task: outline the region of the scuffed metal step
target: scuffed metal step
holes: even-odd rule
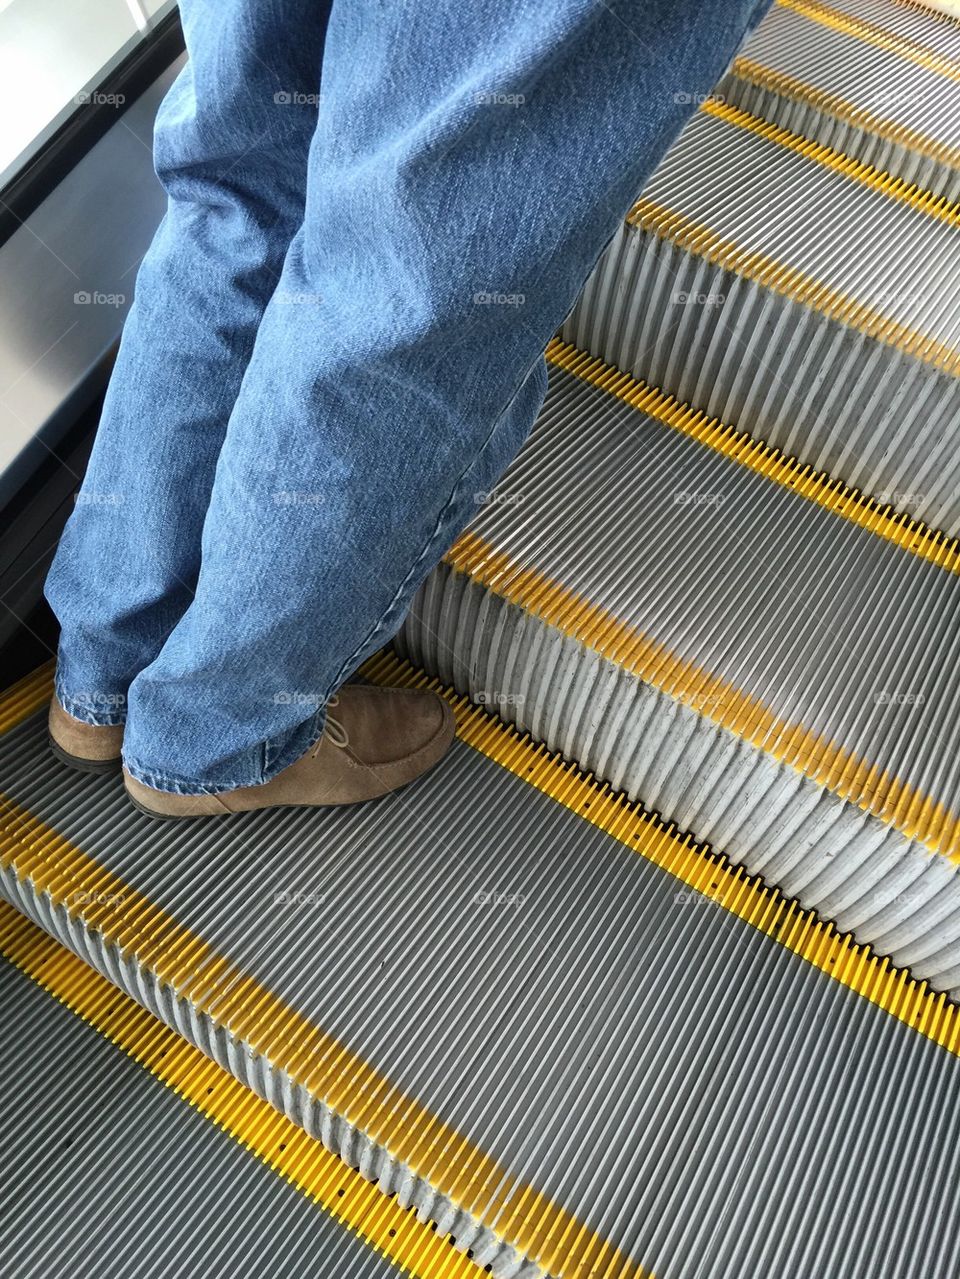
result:
[[[482,1279],[483,1272],[413,1217],[384,1200],[355,1171],[335,1158],[6,903],[0,903],[0,1002],[6,1032],[1,1050],[4,1084],[0,1097],[0,1142],[4,1171],[0,1233],[0,1272],[8,1279],[75,1279],[151,1279],[182,1273],[224,1279],[243,1269],[269,1279]]]
[[[747,1279],[763,1274],[948,1276],[960,1261],[960,1015],[953,1005],[782,898],[483,714],[457,702],[461,739],[444,765],[396,797],[354,810],[284,810],[209,822],[153,823],[130,807],[118,779],[77,774],[53,763],[45,744],[41,703],[49,684],[39,680],[1,709],[0,778],[5,795],[0,858],[2,892],[35,920],[327,1145],[500,1275],[549,1274],[564,1279],[692,1279],[705,1273]],[[379,680],[417,680],[385,657],[367,673]]]
[[[605,252],[561,333],[565,340],[883,502],[954,536],[960,528],[960,298],[955,283],[960,265],[960,216],[857,170],[857,164],[728,107],[709,104],[698,112],[649,182],[628,220]]]
[[[871,20],[854,17],[817,0],[779,0],[743,49],[716,92],[724,101],[888,173],[955,201],[960,195],[960,61],[898,34],[885,23],[904,12],[889,0]],[[926,26],[952,26],[928,15]]]
[[[960,674],[960,559],[940,542],[939,562],[898,543],[798,492],[786,471],[777,481],[690,435],[682,424],[697,415],[658,405],[656,392],[644,392],[648,413],[619,396],[593,384],[588,374],[597,362],[581,356],[582,377],[553,366],[549,395],[530,439],[461,541],[423,587],[397,641],[400,653],[711,845],[936,986],[960,994]]]

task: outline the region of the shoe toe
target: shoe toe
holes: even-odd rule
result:
[[[342,710],[334,709],[347,733],[350,753],[362,764],[375,767],[409,764],[418,772],[429,766],[443,755],[453,740],[456,728],[455,716],[447,702],[434,692],[351,684],[341,691]]]
[[[423,692],[409,699],[408,708],[404,711],[408,741],[408,753],[413,754],[434,747],[443,750],[449,745],[455,735],[456,723],[452,709],[444,699],[435,693]]]

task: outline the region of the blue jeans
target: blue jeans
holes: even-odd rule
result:
[[[156,169],[169,197],[166,214],[142,263],[91,461],[48,580],[46,594],[62,628],[56,693],[67,712],[93,725],[125,722],[124,764],[142,783],[184,794],[263,783],[308,750],[321,734],[327,697],[397,630],[415,591],[519,449],[546,392],[544,349],[641,186],[702,95],[709,92],[769,0],[552,0],[475,0],[468,5],[439,0],[181,0],[189,61],[162,104],[155,133]]]

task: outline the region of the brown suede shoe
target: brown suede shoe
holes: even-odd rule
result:
[[[446,752],[455,737],[455,718],[449,705],[435,693],[350,683],[331,699],[324,735],[314,747],[267,783],[206,795],[182,795],[150,788],[123,771],[128,795],[136,807],[150,816],[168,819],[214,815],[283,806],[327,806],[352,804],[376,798],[404,786],[435,765]]]
[[[124,730],[123,726],[102,726],[90,725],[78,720],[66,712],[54,696],[49,705],[48,728],[51,750],[58,760],[80,771],[95,773],[107,773],[116,771],[120,768],[122,743]]]

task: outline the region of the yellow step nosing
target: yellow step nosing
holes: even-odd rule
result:
[[[820,0],[777,0],[778,6],[798,13],[816,23],[830,28],[861,42],[873,45],[945,78],[960,82],[960,64],[951,58],[907,37],[887,30],[869,20],[851,15]],[[951,21],[950,16],[931,9],[921,3],[912,3],[906,0],[906,6],[932,14],[947,22]]]
[[[766,120],[730,103],[710,99],[699,108],[703,113],[719,119],[732,126],[760,137],[846,178],[916,210],[935,220],[943,221],[953,226],[960,226],[960,201],[948,202],[942,194],[921,188],[885,171],[822,143],[809,139],[782,126]],[[960,149],[944,148],[945,163],[960,164]]]
[[[0,735],[12,730],[27,719],[49,701],[53,683],[54,662],[50,660],[0,693]]]
[[[590,619],[590,626],[567,630],[551,620],[561,609],[549,607],[550,592],[564,602],[573,592],[543,574],[544,607],[534,615],[587,647],[586,633],[592,636],[591,650],[678,701],[693,707],[698,713],[859,808],[872,813],[937,855],[960,863],[960,817],[890,772],[878,772],[875,765],[830,739],[817,737],[801,722],[779,719],[760,698],[670,652],[665,645],[591,603],[579,612]],[[908,830],[896,820],[905,812],[905,803],[911,812],[921,811],[927,815],[922,826],[912,824]],[[872,794],[864,794],[857,780],[866,772],[877,773]],[[525,604],[500,587],[488,587],[501,598],[530,612]],[[893,798],[907,795],[910,803],[901,798],[894,813],[888,811]],[[469,574],[469,566],[454,570]]]
[[[960,150],[921,132],[913,127],[876,114],[826,90],[819,89],[798,77],[776,70],[741,54],[734,62],[733,74],[763,89],[803,103],[816,111],[827,113],[855,128],[859,128],[952,168],[960,166]],[[955,223],[960,222],[960,206],[952,201],[941,210],[934,207],[939,195],[931,190],[928,194],[930,204],[923,207],[925,211]],[[857,164],[855,157],[849,156],[851,164]],[[820,145],[811,139],[810,146]]]
[[[960,574],[960,543],[924,523],[832,478],[823,473],[812,475],[808,465],[793,457],[768,452],[770,446],[720,423],[711,432],[689,429],[672,398],[632,376],[615,391],[603,387],[609,365],[596,358],[584,365],[579,349],[555,337],[546,349],[547,362],[629,403],[648,390],[656,391],[656,398],[641,411],[656,420],[747,467],[812,502],[894,544],[901,549],[952,573]],[[472,551],[471,561],[482,555],[495,559],[503,572],[509,568],[502,554],[485,544]],[[460,568],[464,551],[452,547],[450,562]]]
[[[176,1093],[181,1098],[368,1245],[418,1279],[478,1279],[486,1272],[410,1212],[403,1208],[234,1077],[5,902],[0,902],[0,951],[18,969]]]

